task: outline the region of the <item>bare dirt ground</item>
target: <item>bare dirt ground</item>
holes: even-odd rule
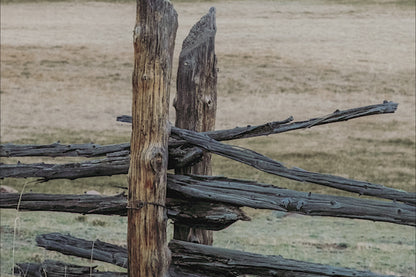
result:
[[[362,1],[301,1],[172,1],[179,15],[179,25],[174,60],[176,64],[182,42],[193,24],[213,6],[217,8],[217,27],[216,48],[219,69],[217,129],[282,120],[293,114],[296,120],[304,120],[342,109],[380,103],[384,100],[399,102],[399,109],[395,114],[369,117],[343,123],[240,143],[284,162],[307,169],[375,182],[415,192],[415,5],[409,1],[366,0]],[[87,142],[108,143],[125,142],[129,139],[130,126],[115,122],[116,116],[131,113],[131,76],[133,69],[132,31],[135,18],[135,3],[90,2],[80,0],[64,2],[1,3],[1,141],[18,143]],[[224,245],[244,250],[270,254],[281,254],[287,257],[373,270],[387,274],[414,275],[414,228],[340,220],[335,226],[312,219],[303,227],[304,220],[267,218],[262,213],[256,227],[251,223],[236,224],[214,238]],[[272,183],[276,179],[228,164],[219,159],[213,174],[238,174],[232,177],[248,178]],[[349,242],[348,254],[322,250],[305,246],[305,241],[329,241]],[[28,225],[35,226],[25,232],[34,237],[37,231],[31,230],[43,219],[28,217]],[[171,97],[175,95],[176,70],[173,71]],[[20,235],[20,244],[30,245],[24,231]],[[50,192],[50,185],[43,184],[32,188]],[[74,181],[65,187],[72,189],[78,183]],[[6,219],[13,223],[14,217],[8,213]],[[10,248],[10,242],[1,241],[4,246]],[[169,115],[174,123],[174,109]],[[326,227],[330,230],[326,233],[320,229]],[[8,268],[14,263],[6,260]],[[100,190],[98,185],[90,189]],[[345,233],[349,225],[352,231]],[[364,242],[372,245],[363,247]],[[356,237],[349,238],[356,231]]]

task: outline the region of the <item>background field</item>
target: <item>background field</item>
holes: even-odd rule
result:
[[[217,130],[284,119],[291,115],[297,120],[304,120],[342,109],[378,103],[387,100],[399,102],[399,110],[394,114],[369,117],[347,122],[267,137],[231,142],[265,154],[290,166],[372,182],[415,192],[415,1],[306,1],[172,1],[179,15],[179,25],[175,53],[175,69],[182,42],[192,25],[214,5],[217,9],[217,31],[216,48],[219,68]],[[127,142],[130,137],[130,126],[115,121],[115,116],[131,112],[131,77],[133,65],[132,33],[135,17],[135,3],[131,1],[112,2],[62,1],[9,1],[1,3],[1,142],[28,143],[80,143],[93,142],[102,144]],[[389,224],[327,218],[313,218],[252,210],[246,210],[253,218],[251,222],[238,223],[223,231],[215,233],[214,245],[290,258],[369,270],[389,274],[415,276],[415,228]],[[36,247],[34,239],[37,234],[48,232],[63,232],[89,239],[98,239],[119,244],[126,244],[126,219],[119,217],[89,216],[54,213],[32,213],[1,210],[1,277],[10,274],[13,262],[38,261],[53,258],[86,265],[88,261],[65,257]],[[122,191],[115,185],[127,185],[126,175],[83,180],[37,183],[32,180],[1,180],[3,184],[25,191],[56,193],[80,193],[93,189],[107,195]],[[285,180],[218,157],[214,157],[214,174],[249,179],[305,191],[349,195],[335,190]],[[23,158],[21,162],[52,161],[45,159]],[[175,94],[176,71],[174,69],[171,96]],[[116,268],[96,262],[103,270]],[[53,159],[52,162],[66,162],[74,159]],[[5,163],[13,163],[18,159],[1,159]],[[169,115],[174,123],[174,109]]]

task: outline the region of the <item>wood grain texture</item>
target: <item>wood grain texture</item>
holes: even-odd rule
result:
[[[188,176],[174,175],[169,177],[168,187],[169,195],[180,195],[187,198],[195,198],[201,201],[211,201],[233,205],[238,207],[242,206],[260,209],[266,209],[297,213],[312,216],[325,216],[351,218],[387,222],[405,225],[416,226],[416,207],[414,206],[392,201],[381,201],[366,199],[301,192],[277,187],[245,180],[232,179],[223,177],[203,176]]]
[[[387,187],[381,185],[368,182],[355,180],[337,176],[312,172],[297,167],[289,168],[285,167],[282,163],[267,157],[254,151],[240,147],[224,144],[213,139],[206,135],[174,127],[171,128],[172,134],[176,136],[180,139],[184,139],[189,143],[211,152],[228,158],[251,166],[262,171],[275,175],[302,182],[306,182],[313,183],[359,194],[378,197],[407,203],[412,205],[416,205],[416,193],[412,193]]]
[[[18,209],[21,211],[49,211],[88,214],[114,215],[127,216],[127,197],[122,194],[111,196],[90,195],[52,194],[26,193],[21,195],[18,193],[2,193],[0,196],[0,208],[5,209]],[[236,205],[220,204],[212,203],[201,200],[196,201],[184,200],[181,198],[169,198],[166,200],[167,212],[167,216],[176,223],[182,226],[195,226],[210,230],[222,230],[238,220],[250,220]]]
[[[393,113],[397,110],[398,104],[390,101],[385,101],[381,104],[370,105],[344,110],[339,110],[327,115],[314,118],[304,121],[291,122],[293,119],[292,115],[285,120],[270,122],[255,126],[249,125],[245,127],[237,127],[232,129],[220,130],[204,132],[204,134],[218,141],[248,138],[251,137],[264,136],[313,127],[326,124],[336,123],[367,116]],[[122,122],[131,123],[131,116],[124,115],[117,117],[117,120]],[[169,146],[174,146],[183,145],[185,140],[170,140]]]
[[[84,144],[66,144],[55,143],[51,144],[45,145],[28,144],[24,145],[6,144],[0,145],[0,157],[13,157],[36,156],[63,157],[63,156],[74,157],[96,157],[101,156],[128,155],[130,152],[130,143],[106,145],[101,145],[92,143]]]
[[[268,173],[295,180],[302,182],[309,182],[360,194],[403,202],[412,205],[416,205],[416,193],[403,191],[368,182],[355,180],[337,176],[307,171],[299,168],[287,168],[281,163],[271,159],[251,150],[220,143],[205,135],[173,127],[173,129],[179,139],[185,138],[191,143],[212,152],[246,164]],[[98,176],[108,176],[116,174],[125,174],[128,170],[128,158],[124,157],[117,157],[100,160],[77,163],[61,164],[46,164],[42,163],[32,164],[0,164],[0,178],[18,178],[37,177],[45,180],[62,178],[69,179]]]
[[[192,28],[183,43],[181,52],[179,58],[179,62],[177,78],[177,94],[174,102],[174,106],[176,110],[176,119],[175,126],[182,128],[199,132],[211,131],[215,129],[216,112],[217,102],[217,59],[215,53],[215,41],[216,27],[215,8],[211,8],[208,13],[199,20]],[[203,244],[212,245],[213,241],[213,236],[212,232],[197,228],[190,228],[186,226],[174,224],[174,238],[180,240],[190,241]],[[191,174],[212,175],[211,162],[211,154],[205,151],[200,162],[190,167],[183,167],[175,170],[175,174]]]
[[[0,157],[28,157],[32,156],[53,157],[85,157],[89,158],[94,157],[105,156],[109,159],[117,157],[129,157],[130,153],[130,143],[107,145],[89,144],[64,144],[56,143],[45,145],[27,144],[23,145],[9,144],[0,144]],[[190,166],[200,161],[203,155],[203,151],[197,147],[168,147],[169,153],[168,168],[172,169]],[[125,160],[127,168],[123,173],[127,173],[130,160]],[[104,159],[99,162],[105,163]]]
[[[169,128],[168,123],[169,101],[169,90],[171,78],[173,53],[177,27],[177,14],[170,1],[162,0],[137,0],[136,23],[133,33],[134,57],[132,116],[131,156],[128,177],[129,181],[128,202],[128,224],[127,241],[129,253],[128,258],[128,271],[130,277],[163,277],[168,276],[168,268],[170,260],[170,254],[167,245],[166,229],[167,225],[166,196],[168,157],[168,146]]]
[[[270,256],[214,247],[205,245],[182,241],[174,240],[169,243],[169,247],[172,252],[172,263],[169,270],[172,277],[187,276],[201,277],[206,276],[215,277],[219,276],[230,277],[234,277],[246,274],[251,274],[255,276],[299,276],[303,277],[308,276],[366,277],[380,277],[385,275],[376,274],[371,272],[331,266],[320,264],[287,259],[280,256]],[[91,241],[57,233],[39,235],[36,239],[38,246],[70,255],[91,259],[105,262],[125,267],[127,256],[127,250],[122,247],[97,240]]]
[[[280,188],[274,186],[243,180],[231,179],[223,177],[168,175],[168,194],[167,204],[169,217],[179,224],[189,226],[195,225],[206,229],[215,230],[223,229],[238,220],[246,220],[247,216],[237,207],[249,207],[259,209],[265,209],[297,213],[312,216],[325,216],[349,218],[388,222],[403,225],[416,226],[416,207],[398,202],[384,201],[301,192]],[[126,199],[124,195],[108,196],[84,195],[57,195],[31,194],[22,194],[19,210],[46,210],[67,212],[126,215]],[[0,208],[17,208],[20,194],[6,194],[0,194]]]
[[[15,266],[14,271],[15,275],[27,277],[60,277],[65,276],[70,277],[74,276],[81,277],[127,277],[127,273],[115,272],[100,272],[95,268],[98,266],[82,266],[51,260],[46,260],[41,263],[19,263]]]
[[[346,268],[335,267],[321,264],[286,259],[281,256],[269,256],[228,249],[220,248],[181,241],[170,241],[169,246],[172,252],[172,263],[171,268],[176,266],[182,269],[182,272],[188,272],[194,274],[194,276],[212,276],[234,277],[247,274],[257,276],[325,276],[348,277],[370,277],[385,276],[366,271],[362,271]]]

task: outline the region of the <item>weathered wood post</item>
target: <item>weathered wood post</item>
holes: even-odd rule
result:
[[[131,155],[129,174],[128,213],[128,266],[129,276],[156,277],[168,276],[168,268],[170,260],[170,254],[167,244],[166,229],[167,219],[165,203],[166,198],[168,141],[169,132],[168,127],[169,86],[171,77],[172,59],[177,27],[177,14],[170,2],[163,0],[137,0],[137,12],[133,38],[134,48],[134,69],[132,81],[133,87],[132,120]]]
[[[215,124],[217,101],[217,61],[215,53],[215,41],[216,27],[215,8],[211,8],[209,12],[198,22],[193,26],[190,32],[184,41],[179,59],[179,64],[177,78],[177,96],[174,104],[176,111],[176,126],[182,128],[200,132],[214,130]],[[174,230],[174,238],[176,239],[211,245],[213,241],[212,231],[208,231],[179,225],[175,225]],[[178,174],[185,174],[190,173],[204,175],[211,175],[211,154],[205,151],[202,161],[192,167],[184,168],[174,171]]]

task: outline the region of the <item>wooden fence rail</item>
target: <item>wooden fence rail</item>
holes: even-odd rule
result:
[[[18,209],[22,211],[38,211],[61,212],[88,214],[112,215],[127,216],[127,197],[123,194],[112,196],[88,195],[58,194],[51,194],[29,193],[24,194],[12,193],[0,194],[0,208],[5,209]],[[219,204],[202,201],[198,201],[198,203],[190,202],[179,199],[168,198],[166,201],[167,211],[167,216],[176,223],[185,226],[196,226],[200,228],[217,231],[226,228],[238,220],[246,221],[251,219],[235,205]]]
[[[337,110],[331,114],[311,119],[305,121],[293,122],[293,118],[292,116],[285,120],[281,121],[271,122],[256,126],[238,127],[232,129],[212,131],[204,132],[202,133],[218,141],[232,140],[237,139],[264,136],[302,129],[327,124],[345,121],[361,117],[380,114],[393,113],[397,110],[398,104],[390,101],[383,101],[383,103],[344,110]],[[124,115],[118,117],[117,120],[122,122],[131,123],[131,116]],[[179,145],[185,143],[185,141],[176,141],[174,145]]]
[[[47,260],[41,263],[17,263],[14,269],[14,274],[17,275],[27,277],[71,277],[75,276],[80,277],[128,277],[127,273],[115,272],[100,272],[95,268],[98,266],[82,266],[60,262],[61,261]]]
[[[290,179],[302,182],[307,182],[317,184],[364,195],[373,196],[381,198],[404,202],[409,204],[416,205],[416,193],[412,193],[387,187],[377,184],[326,174],[311,172],[298,168],[287,168],[282,163],[269,158],[252,150],[221,143],[205,135],[182,129],[172,127],[171,131],[173,135],[185,140],[189,143],[202,148],[208,151],[228,158],[251,166],[265,172]]]
[[[305,121],[293,122],[293,117],[280,121],[269,122],[255,126],[249,125],[245,127],[238,127],[229,129],[205,132],[200,133],[210,137],[218,141],[223,141],[263,136],[308,128],[321,125],[345,121],[352,119],[373,115],[380,114],[394,113],[397,109],[398,104],[393,102],[385,101],[383,103],[344,110],[338,110],[332,114],[310,119]],[[66,145],[55,143],[47,145],[26,145],[4,144],[0,145],[0,157],[46,156],[56,157],[61,156],[69,156],[92,157],[111,155],[111,154],[119,156],[125,154],[130,152],[130,143],[117,144],[111,145],[85,144],[74,144]],[[182,146],[187,143],[185,140],[174,139],[170,136],[169,143],[169,150]],[[131,116],[120,116],[117,120],[131,123]],[[178,154],[169,152],[170,156],[178,156]]]
[[[416,207],[398,202],[392,202],[308,193],[279,188],[275,186],[262,184],[250,181],[232,179],[223,177],[201,176],[186,176],[168,174],[168,190],[167,194],[168,216],[175,221],[183,225],[196,226],[211,230],[217,230],[225,228],[237,220],[246,220],[247,216],[237,207],[246,207],[292,212],[312,216],[326,216],[361,219],[388,222],[405,225],[416,226]],[[126,199],[125,195],[107,196],[81,195],[56,195],[34,194],[29,193],[24,195],[16,194],[4,194],[0,196],[0,208],[18,208],[24,210],[56,211],[82,213],[126,215]]]
[[[412,205],[416,205],[416,193],[412,193],[387,187],[381,185],[368,182],[355,180],[337,176],[307,171],[299,168],[287,168],[280,162],[276,161],[254,151],[222,143],[212,139],[208,136],[191,131],[178,128],[172,127],[172,135],[176,136],[196,146],[211,152],[243,163],[268,173],[294,180],[302,182],[308,182],[330,187],[355,193],[403,202]],[[42,163],[32,164],[0,164],[0,178],[9,178],[13,177],[22,178],[32,177],[43,178],[46,180],[55,179],[72,179],[99,176],[108,176],[116,174],[124,174],[128,172],[129,164],[129,158],[124,156],[122,157],[106,158],[106,159],[65,164],[46,164]]]
[[[172,262],[170,268],[171,276],[218,277],[216,276],[233,277],[245,274],[253,274],[257,276],[311,276],[364,277],[378,277],[385,276],[366,271],[362,271],[288,259],[283,258],[280,256],[270,256],[250,253],[175,240],[173,240],[168,244],[172,254]],[[123,267],[127,267],[127,250],[122,247],[97,240],[91,241],[57,233],[52,233],[37,236],[36,241],[38,246],[65,254],[109,263]],[[21,264],[20,267],[25,268]]]

